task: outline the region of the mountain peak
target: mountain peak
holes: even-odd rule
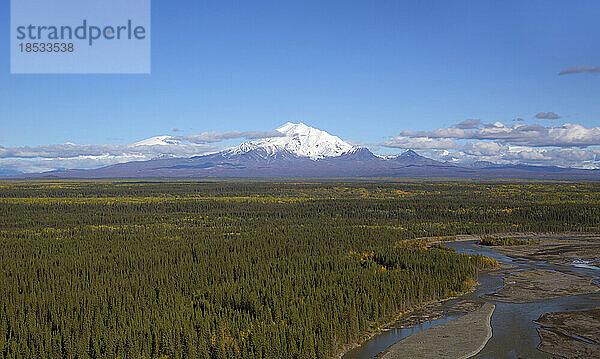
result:
[[[275,130],[283,135],[245,142],[229,150],[234,153],[241,153],[248,152],[252,150],[261,149],[270,155],[283,151],[286,151],[301,157],[308,157],[314,160],[322,159],[328,157],[336,157],[353,150],[354,146],[326,132],[309,126],[303,123],[293,123],[289,122]]]
[[[135,143],[130,146],[159,146],[176,145],[181,143],[175,139],[171,136],[167,135],[163,135],[159,136],[155,136]]]
[[[397,163],[401,163],[404,165],[429,166],[443,165],[442,163],[429,158],[425,157],[410,149],[398,155],[390,156],[386,157],[387,161],[388,159]]]
[[[307,124],[301,123],[303,122],[297,123],[288,122],[276,129],[278,131],[282,133],[308,133],[312,130],[319,130],[306,125]]]
[[[413,150],[409,149],[404,152],[399,154],[398,154],[383,156],[379,156],[385,159],[407,159],[414,158],[412,159],[424,157]]]
[[[414,151],[415,150],[409,149],[408,150],[401,154],[401,156],[410,157],[418,157],[416,156],[422,157]]]

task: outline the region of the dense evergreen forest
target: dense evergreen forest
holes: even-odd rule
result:
[[[484,258],[459,255],[439,245],[428,247],[422,237],[528,231],[597,231],[600,224],[600,183],[485,183],[481,182],[397,183],[236,183],[59,181],[55,182],[0,182],[0,357],[11,358],[330,358],[346,344],[358,341],[372,329],[417,303],[450,296],[469,288],[476,279],[477,268],[489,264]]]

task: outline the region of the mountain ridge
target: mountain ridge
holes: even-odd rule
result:
[[[116,164],[94,169],[84,169],[58,170],[36,174],[17,175],[13,177],[46,178],[129,178],[152,177],[282,177],[290,178],[367,177],[501,178],[578,179],[600,179],[600,170],[561,169],[557,167],[543,167],[520,165],[500,165],[482,162],[470,167],[441,162],[422,156],[410,149],[397,155],[383,156],[373,154],[368,148],[352,145],[326,132],[300,123],[296,124],[288,122],[274,131],[272,136],[251,140],[218,152],[186,158],[178,157],[159,157],[145,161],[135,161]],[[133,144],[133,146],[164,145],[174,145],[178,140],[173,136],[156,136]]]

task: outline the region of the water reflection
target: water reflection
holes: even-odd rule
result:
[[[500,276],[484,273],[479,276],[479,285],[476,291],[467,294],[457,299],[450,300],[444,303],[442,310],[448,316],[410,328],[390,330],[377,335],[362,345],[345,354],[343,359],[369,359],[373,358],[382,351],[403,338],[434,326],[447,322],[461,316],[449,311],[450,307],[460,300],[480,300],[490,302],[496,305],[491,321],[493,335],[484,348],[475,358],[552,358],[552,356],[536,349],[540,342],[534,321],[543,314],[549,312],[584,310],[592,309],[600,305],[600,294],[590,294],[551,299],[527,303],[503,303],[487,298],[479,298],[484,294],[491,294],[498,290],[503,284],[503,280]],[[502,263],[510,264],[516,267],[514,272],[537,268],[548,270],[559,270],[584,274],[600,280],[600,270],[592,266],[561,266],[530,260],[516,260],[498,253],[487,247],[476,245],[475,241],[446,242],[446,245],[460,253],[469,254],[479,254],[491,257]]]
[[[448,315],[442,318],[423,323],[419,325],[409,328],[395,328],[377,335],[363,344],[363,345],[352,350],[345,354],[342,358],[347,359],[373,358],[381,352],[398,341],[416,333],[458,318],[462,315]]]

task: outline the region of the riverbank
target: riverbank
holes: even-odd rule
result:
[[[534,245],[514,246],[498,246],[494,248],[497,252],[510,257],[520,259],[542,261],[550,264],[563,265],[571,265],[576,261],[597,267],[600,266],[600,234],[596,233],[569,233],[567,234],[547,234],[533,235],[529,234],[515,235],[510,236],[510,238],[532,239],[538,242]]]
[[[505,278],[503,287],[494,293],[484,295],[481,297],[501,302],[516,303],[521,303],[537,301],[547,299],[578,295],[595,293],[600,291],[600,287],[594,284],[593,279],[582,275],[575,275],[554,271],[536,269],[534,270],[527,270],[515,273]]]
[[[593,307],[598,294],[583,294],[597,292],[598,288],[597,276],[572,262],[578,259],[593,263],[593,257],[598,255],[597,245],[600,245],[600,236],[596,233],[507,233],[494,235],[499,237],[530,238],[535,240],[536,245],[504,246],[484,246],[476,245],[480,237],[468,235],[438,238],[420,238],[426,244],[442,243],[460,253],[471,255],[477,254],[497,259],[501,265],[496,269],[487,272],[482,281],[475,289],[478,294],[461,298],[456,302],[446,304],[442,301],[418,307],[409,313],[405,313],[396,321],[388,326],[389,331],[377,336],[361,345],[360,349],[352,350],[347,358],[374,358],[379,352],[379,358],[397,344],[420,333],[454,321],[467,310],[457,310],[462,301],[473,310],[479,306],[467,302],[490,302],[496,305],[493,337],[478,349],[485,357],[501,356],[511,351],[518,353],[523,357],[540,358],[549,358],[548,354],[542,353],[537,347],[542,334],[537,331],[533,322],[546,312],[545,307],[557,310],[573,310]],[[569,254],[557,264],[563,250]],[[506,298],[516,296],[517,301],[501,299],[504,294]],[[595,327],[582,323],[584,330]],[[508,284],[503,293],[499,291]],[[493,293],[501,294],[494,296],[488,296]],[[446,335],[455,334],[450,330]],[[415,357],[422,357],[421,353]]]
[[[345,345],[337,354],[333,356],[333,359],[341,359],[346,353],[368,341],[377,335],[394,328],[400,328],[406,326],[414,326],[426,321],[430,321],[447,315],[440,312],[432,315],[429,311],[431,309],[441,307],[443,303],[460,297],[472,292],[477,288],[477,283],[467,291],[462,292],[454,296],[430,301],[411,307],[404,311],[399,313],[387,320],[380,323],[373,330],[366,334],[358,341],[354,343]],[[457,311],[466,312],[459,309]]]
[[[492,336],[491,317],[496,305],[489,303],[485,303],[478,309],[459,318],[413,335],[398,342],[380,354],[377,358],[382,359],[411,358],[467,358],[476,354],[483,349],[488,341]]]
[[[516,353],[519,357],[544,358],[556,357],[575,358],[599,357],[600,344],[597,338],[600,332],[600,313],[597,309],[600,304],[598,293],[598,270],[597,266],[600,249],[600,236],[596,233],[565,233],[561,234],[550,234],[498,236],[502,238],[532,239],[536,244],[526,245],[482,247],[473,242],[469,245],[458,244],[451,246],[457,250],[488,255],[491,250],[508,259],[509,265],[490,274],[503,280],[502,286],[484,294],[479,298],[493,301],[497,306],[494,315],[493,336],[481,353],[482,357],[499,357]]]
[[[538,233],[534,232],[500,232],[502,233],[478,234],[464,234],[441,236],[419,237],[412,239],[414,241],[422,241],[429,244],[449,242],[474,241],[480,241],[483,237],[490,238],[511,238],[530,239],[537,240],[541,239],[545,242],[549,243],[548,240],[560,241],[569,240],[600,240],[600,233],[596,232],[542,232]],[[500,245],[494,248],[502,247]]]
[[[538,347],[539,350],[566,358],[587,358],[600,357],[600,307],[592,310],[567,312],[555,312],[543,314],[536,322],[540,327],[538,331],[542,341]]]

